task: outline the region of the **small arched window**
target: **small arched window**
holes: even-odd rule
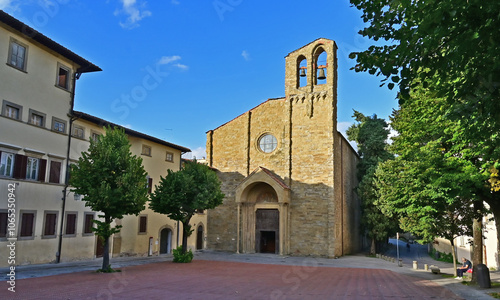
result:
[[[318,49],[317,55],[315,58],[315,84],[319,85],[320,84],[325,84],[327,81],[327,56],[326,52],[322,49]]]
[[[298,60],[298,72],[297,77],[298,87],[302,87],[307,86],[307,78],[308,74],[307,65],[307,60],[304,56],[300,56]]]

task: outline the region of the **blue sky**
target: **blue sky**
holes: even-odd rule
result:
[[[372,43],[356,33],[363,28],[360,12],[350,5],[348,0],[285,1],[233,0],[190,1],[186,0],[117,0],[95,1],[73,0],[0,0],[0,8],[36,29],[57,42],[102,68],[102,72],[83,74],[77,83],[75,109],[191,149],[197,158],[205,156],[206,131],[216,128],[268,99],[284,96],[285,55],[320,37],[335,40],[338,46],[338,114],[339,130],[344,131],[353,122],[352,113],[355,108],[366,115],[376,114],[382,118],[387,118],[397,106],[396,93],[380,86],[380,78],[350,70],[355,62],[348,58],[349,52],[365,50]]]

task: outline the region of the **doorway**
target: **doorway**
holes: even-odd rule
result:
[[[261,231],[260,234],[260,253],[276,253],[276,232],[274,231]]]
[[[160,235],[160,254],[164,254],[171,253],[171,249],[172,245],[171,246],[172,236],[172,230],[168,228],[165,228],[161,230]]]
[[[279,209],[257,209],[256,213],[255,242],[255,251],[259,253],[279,253]]]
[[[199,250],[203,249],[203,226],[201,225],[199,225],[197,229],[197,236],[196,249]]]

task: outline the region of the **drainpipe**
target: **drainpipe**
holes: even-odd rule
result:
[[[59,236],[58,245],[58,250],[56,254],[56,263],[60,263],[61,259],[62,244],[64,223],[65,215],[65,211],[67,192],[69,184],[69,178],[70,156],[70,149],[72,133],[72,127],[73,121],[77,118],[74,118],[73,113],[74,104],[76,87],[76,80],[81,76],[81,72],[77,70],[74,74],[72,78],[72,85],[70,105],[71,107],[68,115],[70,116],[69,125],[68,140],[67,144],[66,163],[65,183],[63,191],[61,214],[61,220]]]

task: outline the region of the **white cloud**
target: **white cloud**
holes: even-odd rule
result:
[[[198,147],[190,152],[183,155],[183,158],[191,159],[194,158],[201,159],[205,159],[206,157],[206,148],[204,147]]]
[[[190,68],[186,65],[182,65],[184,64],[176,63],[178,64],[174,64],[174,66],[182,70],[187,70]]]
[[[246,61],[249,61],[250,59],[250,54],[247,52],[249,51],[243,50],[241,54]]]
[[[4,9],[9,7],[11,6],[11,2],[13,1],[10,0],[0,0],[0,9],[4,10]]]
[[[168,64],[175,61],[179,60],[182,58],[179,56],[176,55],[172,56],[165,56],[161,57],[158,63],[158,64],[162,65],[164,64]]]
[[[124,28],[130,29],[139,26],[138,22],[142,20],[143,18],[148,17],[152,15],[152,13],[144,8],[145,2],[138,4],[136,0],[120,0],[123,6],[121,10],[115,11],[115,15],[122,14],[127,15],[127,19],[125,23],[120,22],[120,26]]]
[[[174,62],[181,60],[181,57],[177,55],[173,55],[175,56],[162,56],[158,62],[159,65],[165,65],[170,64],[173,66],[182,70],[188,70],[189,68],[188,66],[180,63],[171,64]]]

